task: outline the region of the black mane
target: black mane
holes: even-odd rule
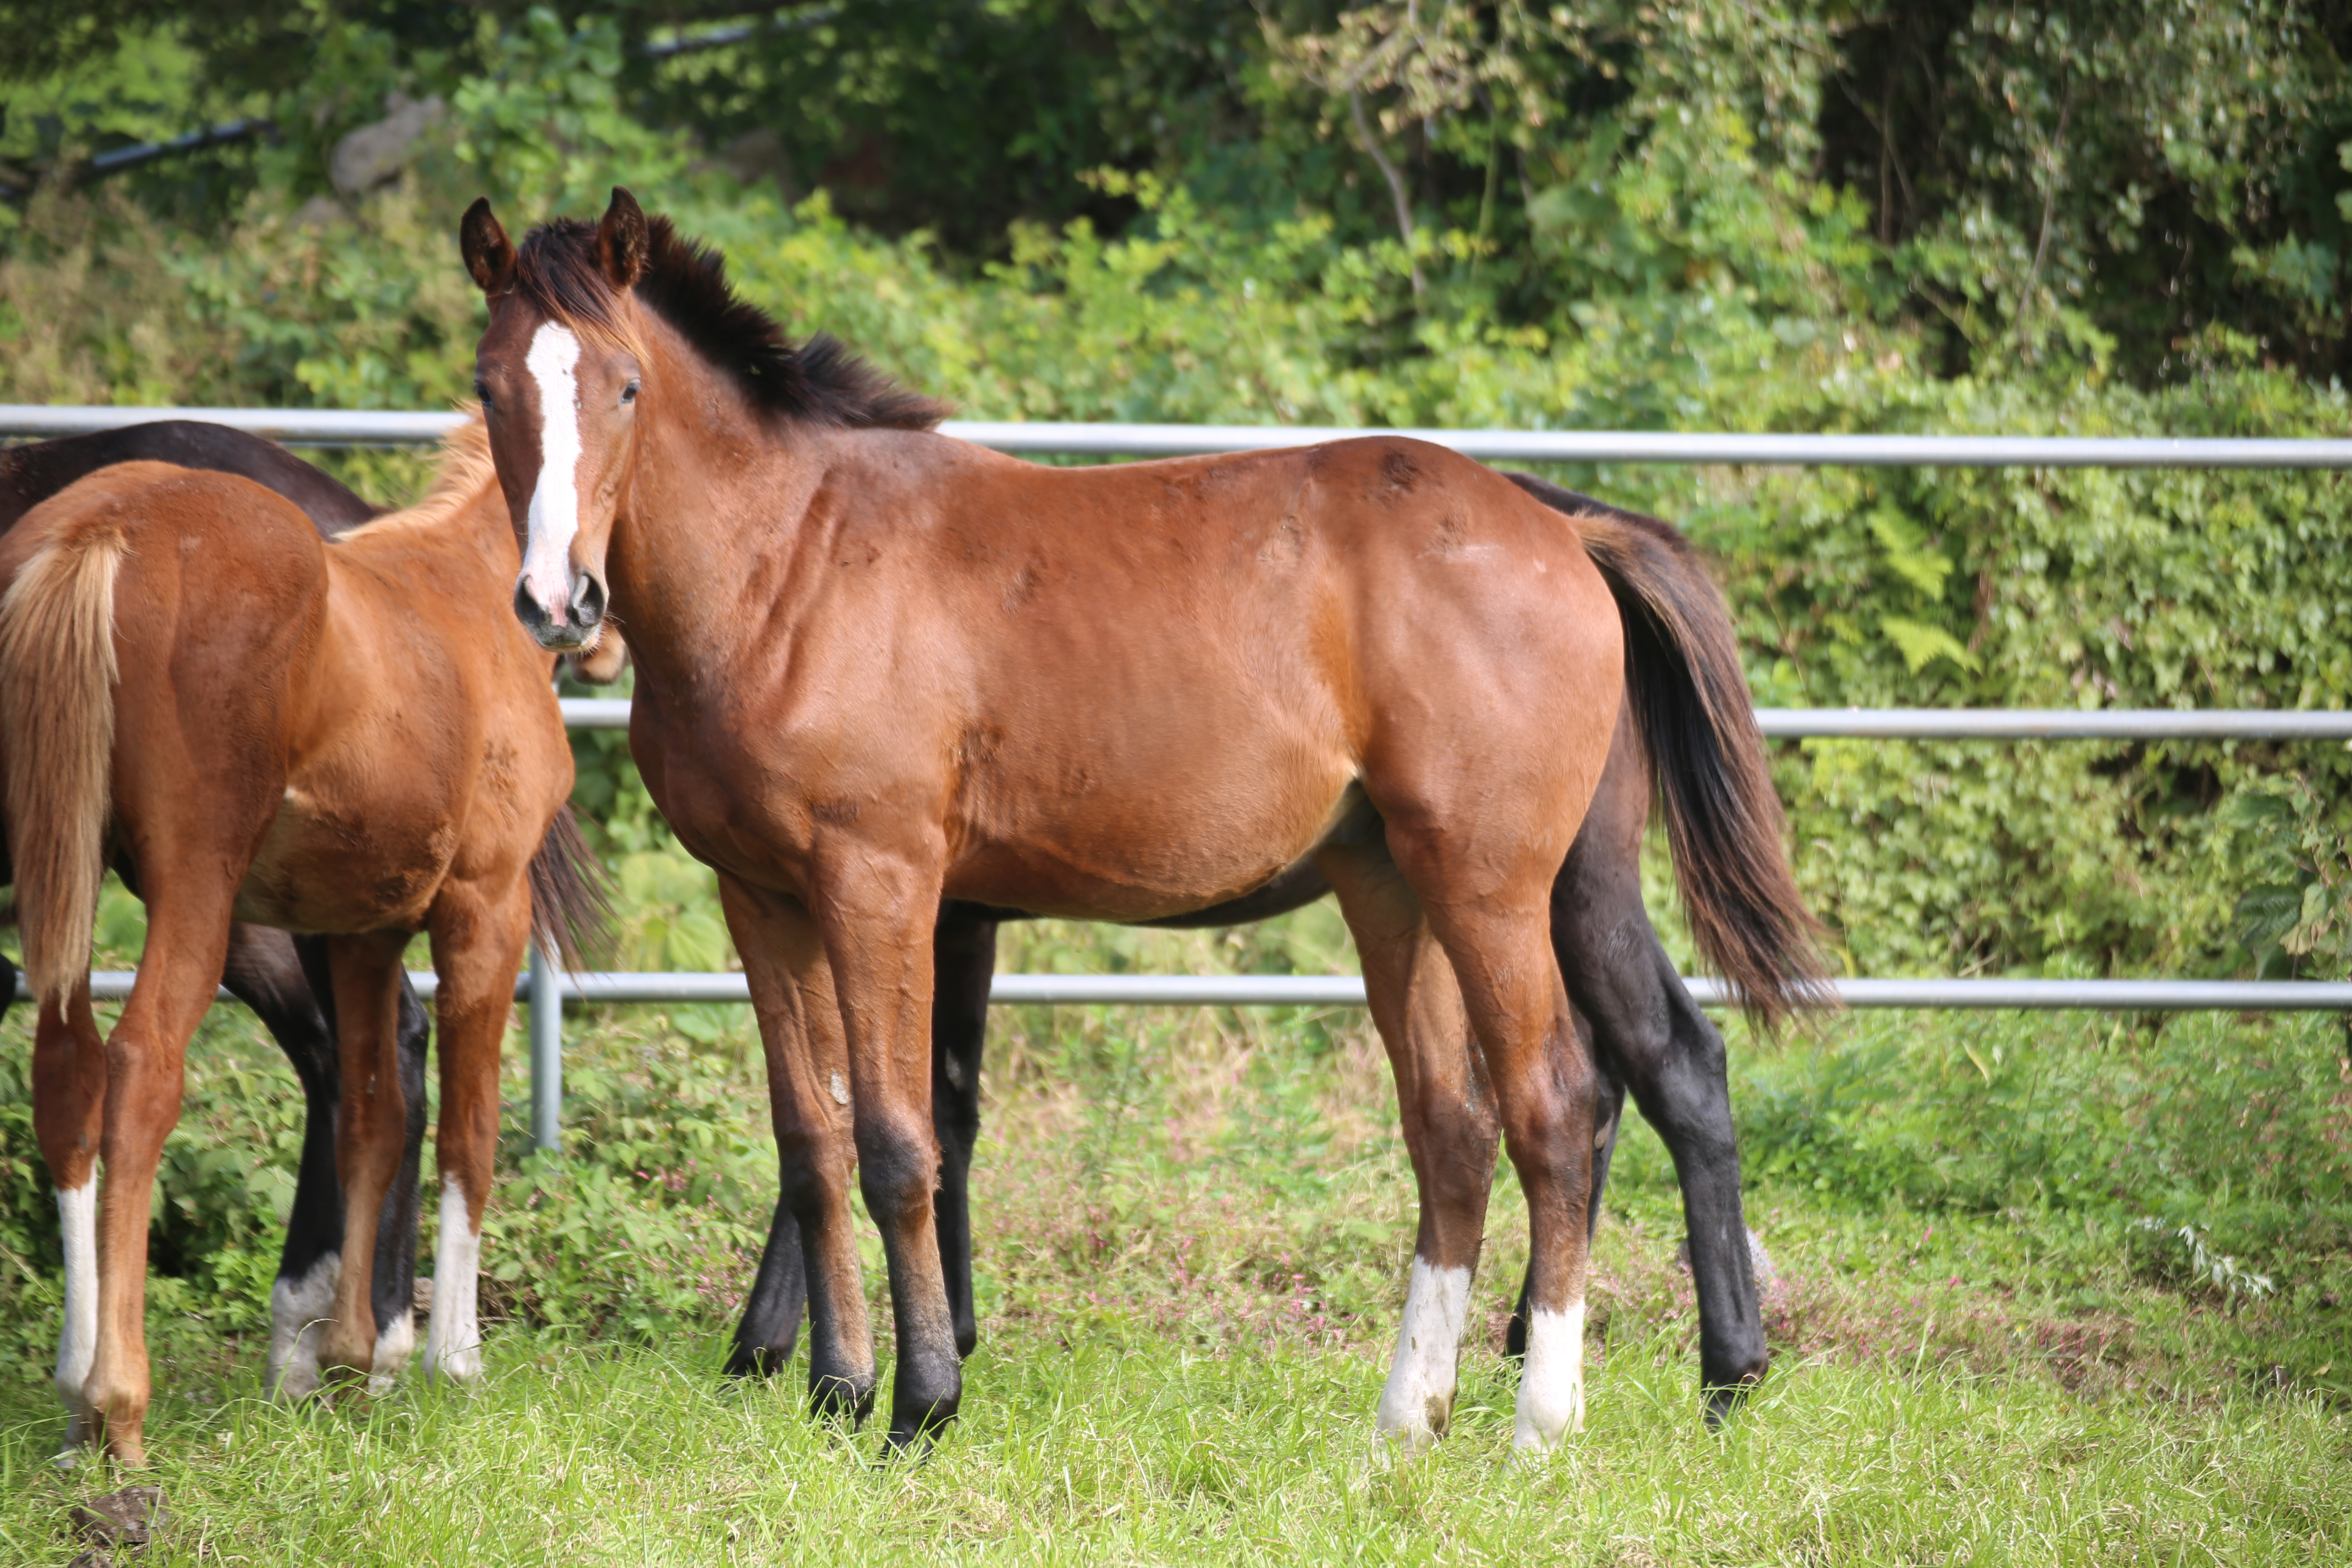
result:
[[[947,405],[907,389],[875,369],[832,335],[821,332],[796,345],[772,316],[740,298],[729,285],[720,254],[678,234],[667,217],[649,216],[646,268],[634,289],[638,299],[688,341],[703,357],[729,373],[756,405],[784,417],[841,427],[927,429],[947,416]],[[517,286],[544,315],[609,334],[617,331],[615,295],[598,259],[597,227],[579,220],[558,219],[535,228],[526,238],[517,259]]]

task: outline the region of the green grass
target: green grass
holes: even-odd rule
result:
[[[498,1309],[487,1386],[463,1394],[409,1381],[382,1402],[290,1412],[256,1400],[267,1270],[253,1268],[279,1184],[252,1168],[256,1144],[284,1159],[287,1109],[264,1089],[282,1077],[239,1014],[219,1013],[199,1042],[167,1189],[176,1247],[152,1315],[159,1395],[150,1444],[176,1521],[152,1563],[693,1563],[923,1559],[1561,1561],[1595,1563],[2348,1562],[2352,1557],[2352,1097],[2335,1020],[1848,1017],[1780,1047],[1733,1039],[1751,1217],[1780,1268],[1763,1300],[1774,1374],[1729,1430],[1709,1435],[1696,1416],[1695,1322],[1670,1162],[1644,1127],[1628,1131],[1594,1255],[1590,1430],[1545,1464],[1515,1460],[1501,1328],[1524,1252],[1524,1212],[1507,1173],[1496,1190],[1454,1432],[1430,1458],[1401,1467],[1375,1455],[1369,1435],[1409,1254],[1413,1196],[1381,1057],[1358,1016],[1070,1010],[1000,1013],[978,1180],[983,1348],[969,1365],[966,1413],[928,1465],[877,1467],[876,1435],[820,1427],[802,1415],[798,1367],[776,1386],[725,1390],[714,1371],[772,1189],[754,1057],[736,1023],[613,1012],[575,1039],[566,1157],[541,1163],[511,1146],[488,1258]],[[120,1481],[48,1463],[61,1427],[41,1357],[56,1320],[43,1238],[21,1218],[0,1274],[0,1563],[66,1561],[68,1505]],[[1213,938],[1123,954],[1139,968],[1204,968]],[[887,1357],[878,1247],[867,1247],[868,1288]],[[0,1155],[13,1149],[21,1101],[0,1093]],[[0,1059],[20,1059],[22,1020],[10,1019]],[[1020,964],[1055,963],[1050,930]]]
[[[1591,1426],[1566,1452],[1532,1466],[1510,1454],[1510,1375],[1489,1350],[1470,1355],[1456,1430],[1429,1458],[1399,1467],[1371,1453],[1367,1431],[1381,1371],[1372,1357],[1277,1342],[1228,1356],[1191,1352],[1149,1329],[1097,1321],[1082,1335],[1003,1334],[972,1361],[967,1415],[928,1465],[877,1467],[875,1440],[808,1422],[793,1388],[724,1391],[711,1375],[708,1340],[659,1351],[503,1346],[478,1394],[412,1386],[362,1412],[284,1411],[239,1394],[209,1405],[174,1397],[155,1426],[155,1468],[181,1521],[154,1562],[618,1563],[944,1559],[1042,1561],[1567,1561],[1583,1563],[2342,1562],[2352,1544],[2344,1496],[2352,1466],[2344,1420],[2310,1399],[2227,1394],[2195,1401],[2077,1400],[2050,1380],[1957,1370],[1788,1361],[1730,1430],[1712,1436],[1696,1421],[1679,1335],[1617,1339],[1593,1373]],[[68,1499],[108,1482],[45,1467],[54,1423],[32,1422],[5,1434],[9,1495],[0,1546],[11,1561],[62,1560],[68,1550],[56,1521]]]

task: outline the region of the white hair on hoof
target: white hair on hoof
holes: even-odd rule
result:
[[[271,1296],[272,1328],[264,1384],[265,1395],[274,1400],[289,1401],[310,1397],[320,1388],[319,1346],[324,1329],[333,1314],[335,1291],[340,1273],[340,1254],[323,1254],[298,1279],[280,1275],[273,1285]]]
[[[1579,1300],[1561,1311],[1536,1310],[1528,1313],[1526,1352],[1515,1415],[1514,1447],[1524,1453],[1541,1453],[1556,1447],[1570,1432],[1582,1430],[1585,1408],[1583,1331],[1585,1304]]]
[[[480,1240],[471,1220],[467,1195],[457,1183],[445,1177],[427,1337],[426,1373],[428,1377],[446,1376],[463,1383],[479,1379],[482,1363],[477,1293]]]
[[[1408,1453],[1419,1453],[1443,1436],[1448,1425],[1456,1387],[1458,1354],[1471,1291],[1471,1272],[1465,1268],[1433,1268],[1417,1256],[1412,1263],[1403,1318],[1377,1415],[1378,1431],[1392,1446]]]
[[[80,1450],[96,1437],[95,1422],[85,1392],[94,1361],[98,1321],[96,1184],[93,1180],[76,1189],[58,1189],[57,1195],[63,1245],[65,1299],[54,1384],[69,1415],[61,1462],[75,1463]]]
[[[388,1394],[415,1352],[415,1312],[404,1303],[404,1309],[380,1330],[373,1356],[368,1389],[372,1395],[380,1396]]]

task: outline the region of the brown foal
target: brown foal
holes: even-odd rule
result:
[[[371,1236],[403,1148],[404,1107],[394,1040],[402,953],[415,931],[428,933],[439,984],[441,1227],[427,1367],[463,1376],[479,1370],[473,1278],[497,1136],[499,1055],[519,965],[534,922],[557,926],[577,844],[564,810],[573,766],[550,681],[552,662],[503,613],[518,554],[478,423],[453,436],[429,500],[324,543],[299,509],[247,479],[152,462],[122,463],[83,479],[37,508],[0,542],[0,758],[28,979],[39,1008],[35,1068],[37,1134],[69,1218],[88,1210],[95,1162],[106,1165],[89,1268],[68,1269],[68,1345],[58,1373],[76,1438],[139,1463],[150,1390],[142,1318],[151,1190],[163,1142],[178,1114],[185,1044],[212,1001],[233,919],[326,936],[329,1011],[340,1036],[339,1173],[350,1237]],[[89,1008],[87,964],[97,881],[112,860],[147,906],[150,930],[134,988],[111,1035],[101,1042]],[[373,1248],[345,1248],[318,1354],[331,1372],[365,1374],[377,1340],[370,1299]]]
[[[1633,650],[1637,708],[1702,735],[1713,772],[1662,779],[1673,809],[1778,827],[1744,691],[1727,711],[1720,669],[1693,683],[1686,661],[1722,652],[1688,636],[1693,588],[1655,540],[1605,516],[1570,517],[1450,450],[1401,438],[1110,468],[1044,468],[934,434],[938,405],[886,385],[824,338],[798,347],[728,290],[719,263],[617,192],[602,225],[550,224],[517,250],[480,202],[461,231],[467,266],[491,304],[477,366],[495,456],[524,549],[515,607],[547,648],[593,639],[610,603],[638,662],[632,752],[681,842],[716,868],[766,1046],[783,1189],[808,1260],[812,1387],[820,1407],[863,1411],[877,1382],[848,1203],[852,1168],[884,1240],[898,1339],[890,1440],[911,1446],[956,1413],[961,1382],[933,1221],[940,1163],[931,1115],[932,930],[941,897],[1041,913],[1135,922],[1233,900],[1307,860],[1336,891],[1360,952],[1375,1022],[1390,1050],[1423,1206],[1409,1300],[1378,1424],[1407,1447],[1444,1431],[1499,1133],[1528,1196],[1533,1258],[1517,1444],[1549,1448],[1582,1419],[1582,1320],[1597,1084],[1549,945],[1549,899],[1610,750]],[[1759,862],[1787,879],[1776,839]]]

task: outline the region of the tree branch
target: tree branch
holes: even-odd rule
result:
[[[1349,89],[1349,96],[1351,121],[1360,145],[1377,165],[1391,191],[1398,227],[1408,260],[1411,286],[1417,303],[1424,292],[1424,281],[1414,250],[1415,227],[1406,186],[1399,171],[1382,151],[1368,125],[1360,90]]]

